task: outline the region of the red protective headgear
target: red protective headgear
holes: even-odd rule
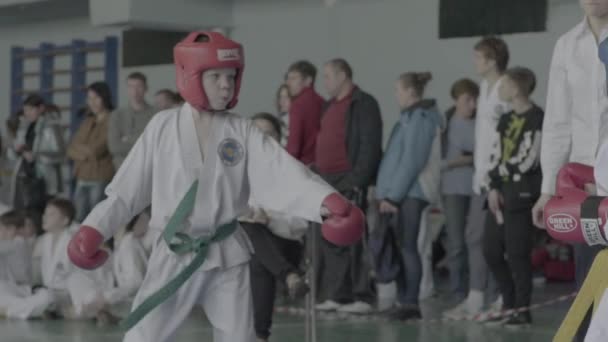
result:
[[[186,38],[174,47],[174,60],[176,68],[176,78],[177,88],[181,96],[191,105],[199,111],[211,111],[210,105],[202,84],[202,74],[209,69],[222,68],[233,68],[237,69],[233,99],[228,104],[226,109],[232,109],[237,103],[244,66],[244,58],[242,45],[227,38],[216,32],[204,32],[200,31],[190,33]],[[206,39],[202,41],[198,39],[202,37]]]

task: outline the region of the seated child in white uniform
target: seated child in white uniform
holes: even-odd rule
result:
[[[137,291],[141,286],[146,272],[148,256],[145,246],[145,242],[147,234],[150,216],[145,212],[132,219],[121,234],[117,234],[114,239],[115,243],[115,248],[113,256],[113,272],[116,282],[116,287],[106,296],[109,303],[115,306],[116,310],[121,311],[125,309],[124,304],[128,304],[127,311]]]
[[[0,314],[8,318],[29,319],[27,318],[41,317],[52,301],[50,293],[44,289],[33,291],[31,281],[31,274],[32,254],[27,242],[18,232],[22,234],[25,226],[25,217],[23,212],[15,211],[10,211],[0,216]]]
[[[56,198],[49,201],[43,215],[42,225],[45,232],[38,240],[34,253],[34,263],[41,265],[42,284],[51,291],[55,300],[54,307],[56,313],[65,318],[72,319],[83,319],[94,318],[101,324],[116,320],[109,312],[104,295],[105,291],[112,289],[114,280],[109,266],[95,271],[87,271],[79,269],[70,262],[67,253],[67,246],[77,226],[73,224],[75,213],[74,205],[67,199]]]

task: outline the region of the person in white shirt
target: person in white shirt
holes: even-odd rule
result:
[[[480,84],[480,94],[478,98],[475,131],[474,165],[473,188],[474,194],[471,199],[466,230],[466,241],[469,264],[469,292],[465,301],[454,308],[445,312],[444,316],[454,319],[472,318],[479,315],[482,311],[484,304],[484,292],[488,286],[489,272],[483,255],[482,244],[482,238],[487,214],[485,208],[487,194],[489,185],[489,177],[488,172],[492,169],[496,156],[494,150],[497,146],[498,138],[496,127],[500,116],[509,110],[508,105],[499,99],[498,90],[509,61],[509,54],[508,47],[502,39],[495,37],[485,37],[474,46],[474,61],[477,72],[483,78]],[[497,309],[501,308],[497,304]]]
[[[542,194],[532,211],[535,225],[543,227],[543,208],[554,193],[557,174],[562,166],[569,162],[576,162],[592,166],[596,165],[596,155],[601,129],[601,118],[608,114],[608,98],[606,90],[606,72],[598,54],[598,43],[604,39],[608,22],[608,0],[579,0],[585,15],[584,20],[559,38],[554,49],[550,70],[541,152],[541,165],[543,174]],[[597,246],[575,245],[576,280],[579,287],[584,280],[597,252],[602,249]],[[579,332],[581,341],[587,329],[584,323]]]

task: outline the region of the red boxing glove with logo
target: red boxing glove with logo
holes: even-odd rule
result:
[[[556,185],[556,195],[548,201],[544,208],[544,218],[548,233],[557,240],[572,242],[580,242],[592,245],[608,245],[604,228],[608,214],[608,198],[590,195],[584,189],[586,184],[594,183],[593,167],[577,163],[570,163],[563,166],[558,175]]]

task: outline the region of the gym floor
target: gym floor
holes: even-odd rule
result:
[[[533,312],[534,325],[516,330],[502,327],[490,327],[471,322],[425,323],[421,322],[408,324],[379,321],[361,317],[325,317],[318,322],[318,342],[401,342],[405,341],[412,342],[478,342],[482,341],[501,342],[513,341],[522,342],[536,342],[551,341],[571,302],[571,300],[541,308]],[[5,342],[86,342],[108,342],[121,341],[122,333],[115,327],[98,327],[91,321],[12,321],[0,320],[0,341]],[[304,318],[286,315],[278,315],[275,320],[271,341],[284,342],[304,342]],[[212,330],[201,313],[195,311],[178,332],[176,342],[189,341],[212,341]],[[573,292],[573,284],[551,284],[544,287],[535,287],[534,303],[542,302]],[[440,296],[423,302],[423,312],[428,319],[440,317],[440,311],[453,304]]]

